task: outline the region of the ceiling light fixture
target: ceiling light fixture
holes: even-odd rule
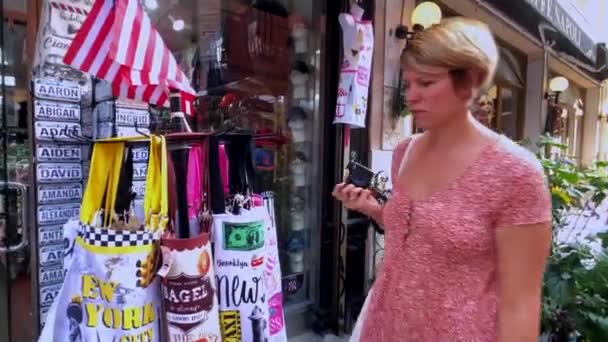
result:
[[[170,14],[169,17],[170,21],[171,19],[173,30],[178,31],[178,32],[183,30],[185,28],[185,24],[184,20],[180,19],[174,19]]]
[[[158,2],[155,0],[145,0],[144,2],[144,6],[149,10],[156,10],[158,7]]]

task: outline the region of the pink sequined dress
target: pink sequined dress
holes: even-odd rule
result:
[[[447,188],[421,200],[411,200],[404,189],[395,184],[392,197],[384,208],[385,245],[384,264],[371,293],[367,316],[363,324],[361,341],[368,342],[396,341],[435,342],[466,342],[497,341],[497,261],[494,235],[496,227],[547,222],[551,220],[551,201],[541,165],[533,154],[503,136],[497,143],[488,146],[460,177]],[[391,179],[396,179],[401,160],[411,140],[406,140],[394,150]]]

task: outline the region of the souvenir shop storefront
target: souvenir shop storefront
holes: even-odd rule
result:
[[[36,341],[42,330],[45,340],[83,340],[160,341],[161,334],[175,341],[281,341],[310,329],[326,288],[331,286],[337,267],[331,250],[324,254],[321,241],[329,203],[326,197],[341,168],[330,145],[339,140],[332,125],[338,84],[340,47],[327,41],[339,41],[341,32],[333,21],[350,3],[328,5],[321,1],[181,0],[177,1],[5,0],[2,27],[2,188],[3,200],[0,225],[0,341]],[[332,233],[324,244],[332,246]]]

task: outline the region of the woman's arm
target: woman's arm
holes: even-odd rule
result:
[[[538,224],[522,225],[497,228],[496,235],[498,266],[498,342],[537,342],[539,334],[542,280],[546,261],[550,251],[551,235],[551,222]]]

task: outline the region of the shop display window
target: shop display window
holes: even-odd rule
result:
[[[285,305],[308,303],[313,297],[312,291],[315,251],[310,248],[313,237],[318,228],[314,208],[320,201],[320,191],[316,190],[320,158],[319,128],[321,124],[319,109],[321,44],[320,27],[320,1],[294,1],[188,0],[171,2],[161,1],[145,1],[144,6],[153,23],[176,58],[198,94],[198,106],[191,125],[197,129],[221,129],[229,126],[251,131],[257,136],[254,157],[256,171],[255,190],[259,192],[272,191],[274,195],[281,262]]]

